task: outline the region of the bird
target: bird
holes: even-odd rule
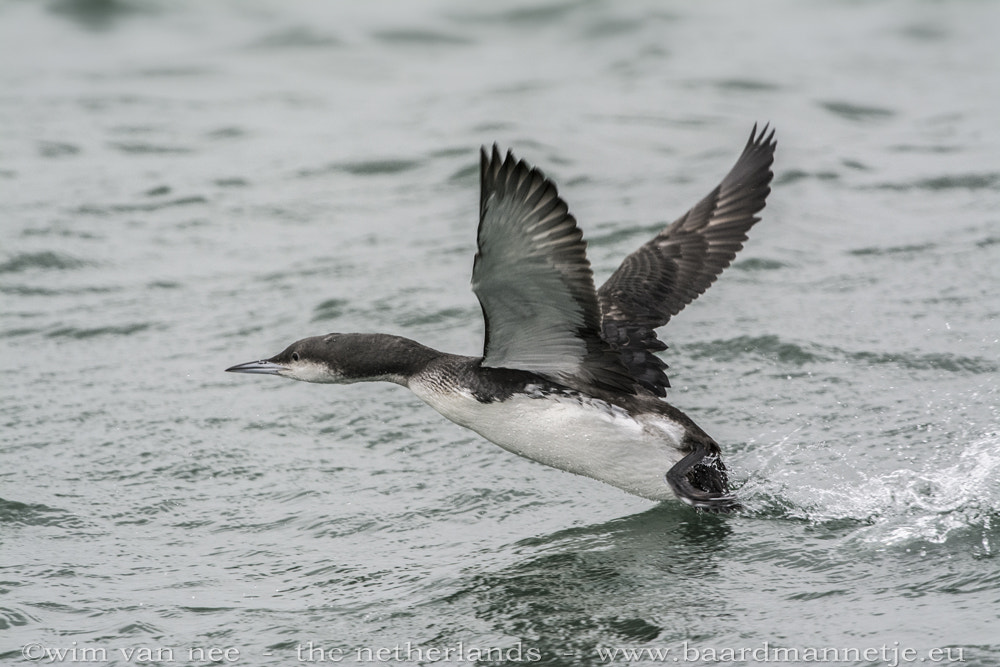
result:
[[[473,431],[506,450],[539,463],[604,482],[633,495],[660,502],[675,498],[700,511],[729,512],[740,508],[717,442],[679,409],[664,400],[669,383],[666,363],[656,354],[668,348],[655,332],[707,289],[736,256],[769,196],[776,142],[773,129],[754,125],[745,147],[730,171],[706,197],[628,256],[599,289],[595,283],[581,230],[553,181],[508,150],[481,148],[479,222],[471,282],[486,324],[482,356],[466,356],[441,352],[407,338],[383,333],[332,333],[299,339],[271,358],[231,366],[226,372],[274,375],[306,382],[344,384],[382,380],[406,387],[446,418]]]

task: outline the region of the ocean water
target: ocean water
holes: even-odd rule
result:
[[[802,664],[995,666],[1000,663],[1000,76],[1000,4],[986,1],[508,2],[339,3],[279,1],[4,0],[0,5],[0,620],[0,664],[205,665],[383,664],[396,665]],[[223,373],[232,364],[272,355],[297,338],[333,331],[380,331],[405,335],[442,350],[477,355],[483,342],[480,309],[468,285],[475,245],[479,146],[498,142],[553,176],[584,230],[597,279],[710,190],[729,169],[755,122],[771,122],[779,138],[772,195],[744,251],[713,287],[661,332],[674,387],[668,398],[722,443],[746,510],[730,516],[703,515],[672,501],[660,505],[515,457],[446,421],[395,384],[324,386]]]

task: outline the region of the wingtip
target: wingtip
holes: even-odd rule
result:
[[[770,148],[775,147],[777,142],[774,138],[775,134],[775,130],[768,121],[758,130],[759,123],[755,122],[751,131],[747,146],[748,147],[756,145],[759,146],[766,146]]]
[[[492,145],[483,144],[480,148],[481,159],[487,162],[491,162],[499,158],[500,154],[499,146],[497,142],[493,142]]]
[[[480,153],[482,159],[492,164],[501,164],[509,162],[514,165],[524,162],[516,157],[512,149],[508,148],[505,152],[501,151],[498,142],[493,142],[490,147],[485,144],[481,145]],[[526,165],[526,168],[531,169],[530,165]]]

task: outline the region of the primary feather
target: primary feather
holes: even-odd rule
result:
[[[719,185],[690,210],[652,239],[628,256],[597,292],[602,316],[602,337],[619,352],[623,363],[638,383],[659,396],[664,396],[669,381],[664,371],[667,366],[653,353],[667,348],[656,336],[655,329],[662,326],[708,288],[731,262],[746,240],[748,230],[761,219],[755,215],[764,207],[772,175],[771,167],[775,148],[774,133],[766,126],[758,133],[755,125],[744,151]]]

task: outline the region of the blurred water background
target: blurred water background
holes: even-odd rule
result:
[[[785,664],[806,664],[808,648],[854,649],[828,664],[890,665],[894,647],[898,663],[1000,664],[1000,455],[998,375],[1000,368],[1000,3],[868,0],[682,3],[606,1],[339,3],[298,0],[5,0],[0,5],[0,568],[0,662],[288,665],[340,660],[341,664],[773,664],[787,648]],[[745,250],[715,286],[664,329],[674,402],[723,444],[747,510],[722,518],[627,496],[613,488],[517,458],[450,423],[395,385],[324,386],[224,374],[228,365],[272,355],[296,338],[333,331],[380,331],[406,335],[442,350],[477,355],[483,342],[480,309],[468,286],[478,216],[478,146],[498,142],[552,175],[584,229],[598,282],[626,255],[710,190],[732,165],[754,122],[772,122],[779,141],[772,196]]]

